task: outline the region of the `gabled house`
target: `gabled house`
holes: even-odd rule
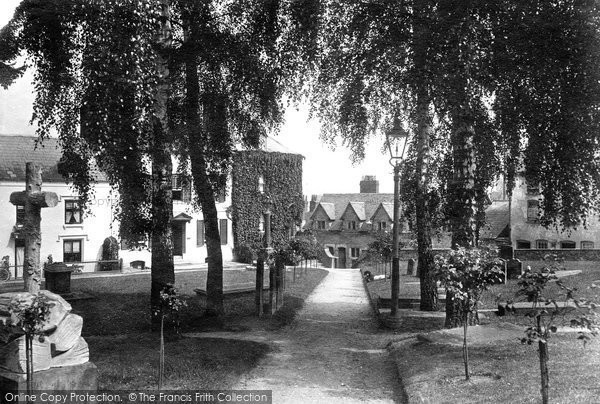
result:
[[[335,220],[335,205],[331,203],[319,202],[316,206],[312,213],[310,217],[312,224],[312,229],[317,230],[329,230]]]
[[[320,196],[313,196],[309,204],[309,211],[306,216],[306,222],[304,228],[312,231],[320,243],[330,250],[331,254],[338,257],[338,266],[342,268],[349,267],[357,260],[363,251],[367,250],[369,244],[375,240],[375,236],[378,231],[391,231],[393,221],[393,194],[382,193],[378,192],[379,187],[377,179],[373,176],[366,176],[360,181],[360,193],[334,194],[324,194]],[[407,230],[404,224],[400,231]]]
[[[366,225],[365,206],[365,202],[356,202],[350,201],[346,207],[340,218],[341,230],[349,230],[354,231],[362,229],[363,225]]]
[[[370,219],[372,229],[378,231],[387,231],[391,229],[393,224],[393,203],[382,202],[377,208],[373,214]]]

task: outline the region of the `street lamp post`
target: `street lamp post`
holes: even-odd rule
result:
[[[258,317],[262,317],[264,313],[263,307],[264,301],[264,267],[269,255],[272,251],[271,244],[271,203],[270,198],[267,197],[266,204],[266,209],[260,218],[260,231],[262,236],[263,242],[262,248],[259,249],[257,263],[255,299],[256,309]]]
[[[394,196],[393,229],[393,236],[392,240],[393,246],[392,269],[391,280],[391,317],[396,317],[398,308],[399,286],[400,271],[399,268],[399,239],[400,205],[400,193],[401,189],[400,178],[400,172],[408,138],[408,134],[402,127],[398,118],[395,118],[392,129],[386,133],[387,143],[390,154],[390,162],[394,171]]]

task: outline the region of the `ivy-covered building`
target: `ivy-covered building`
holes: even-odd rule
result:
[[[234,157],[231,192],[231,214],[233,230],[234,259],[246,262],[251,260],[263,243],[265,225],[264,220],[264,214],[267,210],[271,212],[271,229],[272,241],[274,248],[285,242],[299,230],[302,223],[304,208],[304,202],[302,190],[302,171],[303,155],[273,151],[254,150],[236,152]]]

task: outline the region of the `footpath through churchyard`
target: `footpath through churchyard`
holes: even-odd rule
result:
[[[311,294],[293,324],[282,331],[272,334],[274,349],[255,369],[241,380],[237,388],[242,389],[273,390],[273,403],[386,403],[403,402],[403,396],[395,364],[389,356],[386,347],[391,337],[390,332],[380,330],[367,297],[359,271],[355,269],[334,269]]]

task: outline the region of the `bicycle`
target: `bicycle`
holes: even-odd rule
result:
[[[11,276],[9,260],[9,256],[4,256],[1,261],[0,264],[0,282],[6,282],[6,281],[10,280]]]

